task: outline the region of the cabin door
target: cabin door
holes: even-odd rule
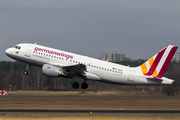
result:
[[[32,46],[28,46],[26,52],[25,51],[25,56],[30,57],[31,57],[31,52],[33,47]]]

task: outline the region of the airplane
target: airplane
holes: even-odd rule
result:
[[[85,82],[88,80],[110,83],[114,84],[129,85],[156,85],[169,84],[173,84],[174,80],[164,77],[164,75],[176,51],[178,47],[172,45],[168,45],[140,66],[136,67],[131,67],[118,64],[89,57],[56,49],[40,45],[27,43],[21,43],[13,47],[9,48],[5,50],[6,55],[18,61],[26,63],[27,65],[26,69],[23,73],[24,75],[28,75],[28,70],[31,65],[38,66],[42,68],[42,74],[52,77],[65,77],[74,79],[79,77],[84,79],[84,81],[81,85],[81,89],[87,89],[89,85]],[[73,82],[72,87],[77,90],[80,86],[78,82]]]

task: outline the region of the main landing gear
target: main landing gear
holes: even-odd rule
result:
[[[81,84],[81,88],[83,89],[87,89],[88,88],[88,84],[85,82]],[[72,86],[74,89],[78,89],[79,87],[79,83],[75,82],[72,84]]]
[[[24,75],[28,75],[28,71],[31,65],[27,64],[26,67],[26,69],[23,73]]]

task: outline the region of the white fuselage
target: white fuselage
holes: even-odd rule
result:
[[[92,58],[68,52],[55,49],[39,45],[33,44],[17,44],[22,48],[18,49],[14,48],[10,48],[6,50],[6,54],[10,57],[14,59],[28,64],[37,66],[41,67],[45,64],[50,64],[60,66],[58,67],[69,66],[78,64],[82,64],[86,65],[86,72],[88,73],[99,77],[99,79],[90,79],[99,81],[104,82],[119,84],[145,84],[143,85],[150,84],[172,84],[173,80],[163,77],[162,80],[147,79],[145,75],[144,76],[140,68],[141,67],[130,67],[117,64]]]

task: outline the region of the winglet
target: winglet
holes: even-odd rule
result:
[[[170,45],[168,45],[155,55],[152,57],[147,61],[143,64],[141,66],[142,73],[147,76],[153,76],[155,78],[162,78],[164,75],[174,55],[178,47]]]

